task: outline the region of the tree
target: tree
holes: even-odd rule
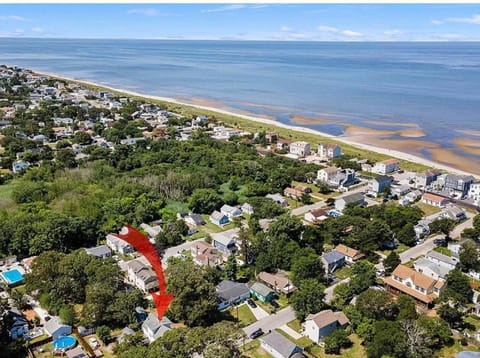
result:
[[[237,276],[238,267],[237,266],[237,261],[235,255],[231,254],[229,256],[225,265],[224,274],[225,279],[235,281]]]
[[[353,276],[350,281],[350,287],[353,293],[357,294],[367,289],[375,282],[376,274],[376,268],[373,264],[366,260],[362,260],[355,263],[352,268]]]
[[[346,306],[353,296],[353,293],[351,288],[348,282],[338,283],[334,288],[333,293],[333,303],[336,307],[341,309]]]
[[[312,199],[310,195],[307,193],[303,192],[301,195],[300,200],[302,204],[307,205],[312,203]]]
[[[59,317],[61,318],[62,322],[68,325],[73,326],[76,322],[76,314],[73,305],[63,305],[59,312]]]
[[[368,289],[360,294],[357,298],[355,306],[362,316],[368,318],[378,320],[384,319],[391,318],[395,316],[395,309],[392,295],[385,291],[382,290]]]
[[[207,270],[196,265],[190,260],[184,260],[177,258],[169,259],[168,269],[166,270],[167,282],[167,291],[174,294],[174,298],[169,307],[169,317],[178,321],[183,321],[190,326],[207,325],[212,323],[217,317],[217,306],[215,290],[215,286],[212,282],[208,281]]]
[[[471,240],[467,240],[462,246],[459,253],[459,257],[462,270],[466,271],[471,270],[477,271],[480,267],[480,258],[477,244]]]
[[[370,358],[379,358],[387,356],[394,358],[406,357],[407,342],[405,335],[400,328],[398,322],[381,320],[374,323],[372,340],[366,343],[367,355]]]
[[[397,299],[396,303],[399,309],[399,313],[397,317],[398,320],[414,320],[416,319],[418,315],[416,309],[415,301],[409,296],[404,294],[401,294]]]
[[[320,282],[324,281],[324,269],[320,258],[321,257],[314,253],[310,253],[305,256],[297,256],[293,261],[291,266],[292,280],[294,284],[298,287],[304,280],[313,278]]]
[[[404,320],[399,322],[399,324],[406,337],[407,357],[424,358],[429,358],[433,356],[433,351],[430,346],[430,338],[426,329],[420,325],[414,320]]]
[[[462,312],[456,307],[447,303],[445,303],[439,307],[437,311],[441,318],[447,322],[450,327],[451,328],[455,328],[459,326],[461,324],[463,316]]]
[[[432,349],[438,349],[452,341],[452,332],[447,322],[442,319],[438,317],[422,316],[418,318],[417,323],[426,333],[428,337],[429,345]]]
[[[340,348],[347,348],[353,345],[344,329],[336,329],[333,333],[326,337],[324,341],[325,345],[325,353],[330,354],[340,354]]]
[[[320,180],[317,180],[315,185],[319,188],[319,192],[322,194],[329,194],[331,192],[331,188],[324,182]]]
[[[222,203],[222,198],[212,189],[197,189],[193,191],[193,192],[190,198],[189,206],[192,211],[198,213],[205,214],[209,214],[220,207]]]
[[[445,279],[445,288],[441,295],[441,299],[452,299],[457,302],[465,304],[471,301],[472,291],[470,285],[470,279],[459,270],[455,269],[448,273]]]
[[[399,242],[404,244],[408,246],[412,246],[415,245],[416,237],[416,235],[414,229],[414,224],[412,223],[408,223],[400,229],[397,233],[396,238]]]
[[[441,233],[447,236],[448,238],[450,231],[454,228],[455,224],[455,221],[451,219],[447,218],[437,218],[439,219],[433,221],[429,226],[431,234],[432,233]]]
[[[69,168],[73,168],[77,166],[76,159],[75,161],[75,156],[76,156],[72,149],[65,148],[57,151],[56,158],[55,157],[57,164],[58,162],[61,167]]]
[[[91,143],[92,141],[91,135],[86,132],[81,131],[77,131],[74,135],[73,140],[74,143],[77,143],[83,145],[87,145]]]
[[[315,279],[305,279],[301,284],[298,290],[297,290],[292,294],[291,299],[292,306],[296,312],[297,319],[303,320],[308,314],[316,313],[322,310],[325,306],[323,299],[325,295],[324,291],[325,287]]]
[[[111,331],[110,327],[104,325],[97,327],[96,332],[96,333],[99,338],[104,344],[108,344],[109,341],[111,337]]]
[[[384,259],[383,264],[385,271],[385,275],[390,275],[393,271],[401,262],[400,258],[397,252],[395,251],[391,251],[389,255]]]

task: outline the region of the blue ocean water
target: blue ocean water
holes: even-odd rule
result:
[[[178,98],[198,97],[222,101],[230,107],[276,116],[281,122],[289,122],[288,114],[293,113],[323,117],[325,113],[341,116],[342,121],[372,127],[363,121],[381,121],[386,123],[417,122],[427,135],[423,139],[453,148],[452,138],[466,135],[458,133],[455,129],[480,131],[480,43],[469,42],[401,43],[396,42],[380,43],[201,41],[121,40],[16,39],[0,38],[0,63],[41,70],[92,81],[147,94]],[[335,124],[310,124],[305,126],[340,135],[343,127]]]

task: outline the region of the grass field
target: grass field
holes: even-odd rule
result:
[[[254,315],[250,309],[247,305],[248,304],[244,304],[239,306],[238,307],[238,319],[240,326],[244,327],[249,325],[257,321]],[[230,307],[227,312],[236,320],[237,318],[237,308],[235,307]]]
[[[421,202],[417,202],[415,205],[417,206],[424,212],[425,216],[429,216],[430,215],[435,214],[441,211],[441,208],[435,207]]]
[[[347,266],[345,266],[340,269],[336,271],[335,272],[335,276],[341,280],[351,276],[352,275],[352,271],[351,267]]]

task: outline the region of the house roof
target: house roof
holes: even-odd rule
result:
[[[430,193],[424,193],[422,197],[422,199],[428,200],[431,201],[439,203],[448,199],[442,197],[441,196]]]
[[[429,303],[431,302],[436,298],[434,294],[430,294],[426,295],[419,292],[412,288],[406,286],[401,283],[396,281],[391,277],[387,277],[382,280],[386,283],[386,284],[397,289],[398,290],[407,294],[425,303]]]
[[[335,251],[336,251],[345,256],[353,258],[359,257],[358,258],[365,256],[358,250],[354,249],[342,244],[340,244],[335,247]]]
[[[286,358],[291,357],[297,347],[295,344],[276,331],[272,331],[272,332],[265,336],[260,339],[265,344],[271,347],[276,351]]]
[[[387,165],[399,164],[398,163],[400,162],[396,159],[392,159],[394,158],[390,159],[389,159],[381,161],[380,163]]]
[[[445,263],[454,266],[458,264],[458,260],[457,259],[440,253],[436,251],[432,250],[433,251],[428,252],[426,256],[427,259],[431,258]]]
[[[286,200],[280,193],[276,193],[274,194],[267,194],[266,197],[271,199],[275,201],[281,202],[285,202]]]
[[[258,282],[256,282],[249,288],[252,290],[256,292],[261,295],[261,296],[266,297],[271,293],[273,293],[273,292],[270,288],[263,284]]]
[[[336,200],[343,200],[347,203],[356,203],[364,200],[364,198],[362,194],[360,193],[355,193],[339,198]]]
[[[329,216],[328,212],[326,210],[322,209],[318,208],[320,209],[314,209],[310,211],[310,214],[316,218],[323,217],[321,216],[327,217]]]
[[[266,283],[272,287],[275,287],[287,293],[291,292],[297,288],[291,283],[291,282],[288,277],[286,277],[277,273],[278,274],[273,274],[266,272],[260,272],[258,276],[258,279]]]
[[[350,322],[343,312],[339,311],[340,312],[334,312],[331,310],[324,310],[312,315],[307,316],[306,320],[312,320],[320,329],[333,323],[334,322],[338,321],[339,325],[344,325]]]
[[[226,280],[221,282],[216,288],[217,297],[222,301],[228,301],[244,295],[249,293],[249,287],[244,283],[240,283]]]
[[[153,339],[156,339],[162,336],[166,331],[170,330],[170,326],[172,323],[165,315],[160,322],[156,313],[150,313],[146,320],[142,324],[142,330],[150,331],[153,335]]]
[[[190,218],[196,223],[194,224],[200,225],[204,225],[205,223],[205,221],[201,215],[199,214],[192,213],[191,215],[190,213]]]
[[[330,264],[339,261],[341,261],[345,256],[339,252],[338,252],[334,250],[323,254],[322,257],[326,262]]]
[[[241,211],[238,208],[225,204],[221,207],[220,211],[223,212],[231,213],[235,213]]]
[[[393,181],[393,178],[389,176],[383,175],[376,177],[371,180],[373,180],[378,182],[379,183],[389,183]]]
[[[413,282],[413,284],[422,288],[427,289],[434,285],[436,280],[416,271],[406,266],[402,265],[398,265],[393,272],[392,275],[404,279],[410,278]]]
[[[227,216],[218,211],[214,211],[210,216],[211,219],[219,221],[221,219],[225,216]]]
[[[440,265],[425,258],[418,258],[420,259],[416,260],[414,264],[415,268],[420,267],[427,267],[438,275],[443,278],[450,272],[450,269],[442,265]]]
[[[110,248],[106,245],[100,245],[100,246],[88,248],[85,248],[85,251],[89,254],[98,257],[100,257],[111,254],[111,252]]]
[[[76,347],[67,351],[66,352],[66,356],[69,358],[88,358],[88,356],[80,345]]]
[[[47,333],[51,335],[56,332],[59,328],[64,327],[71,327],[67,325],[62,323],[59,317],[55,316],[54,315],[51,319],[44,323],[44,329]]]

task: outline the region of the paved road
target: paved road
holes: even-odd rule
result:
[[[319,201],[319,202],[312,204],[299,207],[292,210],[291,211],[291,215],[294,216],[298,216],[306,213],[310,211],[311,210],[325,207],[325,201]],[[364,186],[360,186],[347,192],[343,193],[335,198],[336,199],[344,197],[354,193],[365,191],[366,189],[365,184]]]
[[[264,309],[257,305],[258,306],[254,308],[250,307],[247,303],[247,306],[252,312],[257,320],[260,320],[269,316],[269,313],[264,310]],[[244,304],[246,304],[245,302]]]
[[[417,257],[425,255],[428,252],[434,249],[437,246],[434,244],[434,240],[443,238],[443,235],[437,235],[433,237],[426,240],[421,244],[415,246],[405,251],[399,255],[400,257],[401,262],[404,263],[409,261],[413,258],[417,258]]]
[[[246,333],[247,337],[254,331],[260,328],[267,334],[271,329],[272,331],[278,328],[295,319],[295,311],[289,306],[256,322],[242,329]]]
[[[180,245],[173,247],[167,249],[162,257],[162,265],[166,266],[168,258],[180,255],[183,251],[188,250],[196,243],[205,240],[202,238],[200,239],[195,240],[191,241],[188,241]]]
[[[461,223],[454,228],[450,233],[450,237],[454,239],[460,237],[464,229],[473,227],[473,219],[474,215],[468,212],[466,214],[468,218],[467,220]]]

